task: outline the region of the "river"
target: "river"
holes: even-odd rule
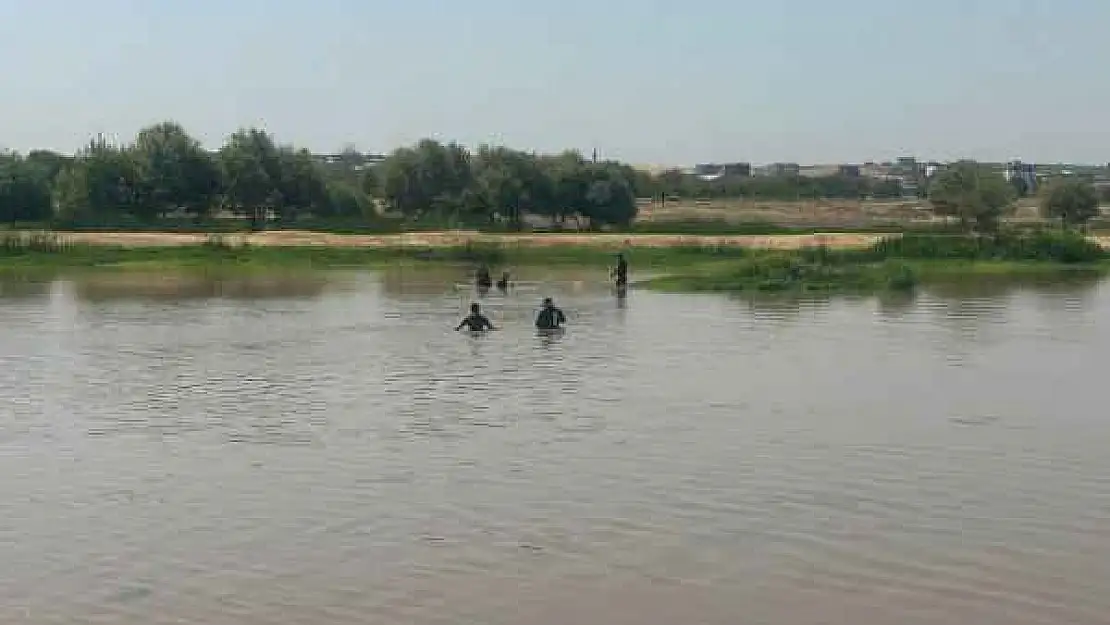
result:
[[[632,292],[619,301],[590,272],[528,274],[516,292],[482,299],[499,332],[476,338],[451,331],[471,297],[454,289],[459,274],[399,270],[207,280],[92,273],[39,282],[0,282],[0,514],[0,623],[102,623],[115,625],[364,623],[533,625],[814,624],[1105,624],[1110,615],[1110,427],[1104,389],[1110,334],[1110,284],[1000,285],[927,290],[912,298],[787,301]],[[549,293],[566,309],[571,326],[563,336],[537,336],[530,324],[539,299]]]

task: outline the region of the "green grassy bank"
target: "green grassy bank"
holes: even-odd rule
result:
[[[1104,272],[1110,268],[1110,256],[1101,247],[1078,234],[1056,230],[1007,232],[987,238],[952,235],[906,233],[863,249],[845,250],[809,248],[792,251],[761,250],[724,245],[661,247],[636,247],[634,237],[626,249],[634,275],[653,275],[633,286],[676,292],[718,291],[723,292],[867,292],[911,290],[921,282],[1020,276],[1025,275],[1051,279],[1055,275]],[[202,244],[155,247],[121,247],[70,243],[51,233],[0,235],[0,273],[22,273],[76,269],[170,271],[269,271],[277,269],[317,269],[384,266],[398,263],[421,264],[489,265],[493,273],[522,266],[612,266],[614,249],[594,246],[474,243],[452,247],[291,247],[235,245],[215,234]]]
[[[911,290],[921,283],[929,283],[1034,277],[1042,280],[1110,272],[1110,255],[1097,244],[1077,233],[1054,230],[1004,232],[992,237],[910,234],[885,240],[863,250],[836,250],[813,248],[788,252],[752,251],[733,259],[711,260],[672,270],[643,284],[649,288],[675,292],[871,292]]]

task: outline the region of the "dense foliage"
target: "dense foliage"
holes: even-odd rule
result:
[[[711,181],[672,170],[654,176],[616,161],[595,162],[572,150],[551,156],[486,145],[472,151],[459,145],[426,139],[390,153],[382,163],[370,167],[354,148],[346,148],[337,159],[320,160],[303,149],[277,143],[271,135],[258,129],[243,129],[231,135],[217,152],[208,151],[176,122],[164,122],[142,129],[130,144],[117,145],[98,137],[71,157],[47,151],[0,154],[0,222],[53,222],[58,225],[119,227],[179,223],[202,223],[220,214],[234,214],[256,228],[268,222],[295,223],[324,220],[355,224],[382,223],[382,213],[409,221],[441,225],[520,226],[528,215],[597,226],[629,224],[637,214],[637,198],[684,199],[735,198],[793,200],[823,198],[897,197],[902,192],[898,184],[843,176],[722,177]]]
[[[380,212],[391,213],[404,220],[476,224],[519,223],[529,213],[558,219],[583,218],[596,225],[626,225],[636,216],[636,171],[617,162],[590,162],[573,152],[544,157],[501,147],[484,146],[473,153],[459,145],[427,140],[394,151],[381,164],[367,168],[359,153],[346,149],[337,162],[324,162],[302,149],[276,143],[272,136],[258,129],[244,129],[231,135],[217,152],[208,152],[176,122],[164,122],[141,130],[132,143],[118,146],[98,138],[71,157],[38,150],[27,155],[0,154],[0,220],[7,222],[53,222],[69,226],[158,224],[172,218],[200,223],[222,212],[233,213],[258,228],[268,221],[286,223],[317,219],[344,220],[363,223],[381,221]]]
[[[969,229],[973,228],[981,233],[994,232],[1005,215],[1013,211],[1017,194],[1013,185],[1009,184],[1001,174],[988,171],[974,161],[962,161],[954,164],[939,173],[929,186],[929,199],[935,212],[939,215],[956,218]]]
[[[1065,225],[1082,225],[1100,214],[1099,207],[1100,199],[1097,190],[1091,183],[1081,179],[1062,179],[1052,183],[1041,199],[1041,213],[1045,218],[1058,219]]]
[[[40,150],[26,154],[0,153],[0,223],[38,222],[67,227],[135,227],[168,228],[206,224],[217,217],[238,217],[237,223],[257,228],[273,223],[333,229],[464,226],[490,228],[521,228],[529,217],[589,227],[627,226],[635,219],[639,202],[649,198],[664,205],[675,199],[687,200],[735,198],[788,201],[826,199],[902,198],[901,182],[842,174],[812,177],[787,172],[780,175],[731,175],[709,178],[672,170],[651,174],[619,162],[587,159],[575,151],[544,155],[497,146],[481,146],[476,150],[428,139],[395,150],[380,162],[371,162],[351,147],[325,160],[295,146],[279,144],[265,131],[245,128],[229,136],[217,151],[208,151],[175,122],[164,122],[142,129],[132,142],[120,146],[98,138],[71,156]],[[1022,190],[975,162],[963,161],[943,169],[932,179],[914,181],[927,195],[935,211],[981,233],[993,233]],[[1067,224],[1080,224],[1097,214],[1098,196],[1088,182],[1065,181],[1050,186],[1043,200],[1043,213]],[[728,224],[709,221],[701,229],[708,231]]]

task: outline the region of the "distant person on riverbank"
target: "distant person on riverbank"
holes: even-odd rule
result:
[[[482,264],[479,268],[476,274],[476,285],[479,290],[488,290],[492,285],[492,281],[488,265]]]
[[[543,300],[541,310],[536,319],[535,325],[537,329],[544,330],[549,330],[560,329],[562,324],[566,322],[566,318],[562,310],[554,305],[552,298],[548,297]]]
[[[613,275],[615,276],[615,284],[618,289],[624,289],[627,285],[628,275],[628,263],[623,253],[619,253],[617,256],[617,264],[613,271]]]
[[[496,284],[497,289],[504,292],[508,290],[510,277],[510,273],[506,270],[499,279]]]
[[[465,327],[472,332],[480,332],[488,330],[495,330],[495,328],[487,317],[481,313],[479,303],[472,303],[470,307],[470,314],[465,317],[456,328],[457,332]]]

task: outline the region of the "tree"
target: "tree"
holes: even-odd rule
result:
[[[622,180],[600,180],[592,183],[587,194],[588,205],[584,215],[590,218],[592,224],[605,225],[617,225],[626,226],[631,223],[637,212],[636,199],[629,184]]]
[[[371,219],[376,216],[374,212],[372,199],[365,195],[358,189],[350,185],[342,183],[334,183],[327,186],[327,201],[316,209],[316,214],[321,217],[333,217],[350,218],[362,216]]]
[[[929,189],[929,199],[937,215],[957,217],[965,229],[973,229],[982,234],[995,232],[1001,217],[1013,208],[1014,190],[1001,175],[986,171],[973,161],[961,161],[937,174]]]
[[[32,150],[26,155],[25,159],[28,163],[40,168],[45,175],[48,181],[52,184],[63,167],[69,164],[73,158],[48,150]]]
[[[550,214],[554,196],[552,180],[536,155],[501,147],[481,146],[472,159],[473,177],[471,193],[467,195],[466,209],[469,215],[488,220],[507,217],[520,228],[524,214]]]
[[[453,143],[445,145],[430,139],[424,139],[414,146],[396,150],[379,165],[382,197],[390,208],[409,217],[418,217],[431,212],[446,215],[460,211],[466,206],[467,190],[472,190],[473,176],[469,154],[462,146]]]
[[[138,134],[132,148],[139,183],[137,203],[145,218],[162,217],[176,210],[184,210],[200,219],[212,209],[221,190],[222,182],[220,169],[214,160],[195,139],[188,135],[180,125],[174,122],[164,122],[142,129]]]
[[[15,223],[19,221],[46,221],[52,216],[51,172],[40,164],[14,154],[0,156],[0,220]]]
[[[879,199],[894,199],[903,197],[903,189],[901,181],[894,179],[888,179],[875,182],[871,187],[870,192],[872,197]]]
[[[65,220],[116,218],[125,215],[135,216],[138,212],[137,205],[139,182],[138,170],[130,152],[108,142],[102,138],[98,138],[77,154],[72,161],[59,172],[55,185],[55,201],[57,208],[57,216]]]
[[[244,129],[232,134],[220,151],[219,158],[225,184],[225,196],[232,209],[248,218],[253,228],[259,228],[265,221],[268,210],[277,206],[280,201],[279,195],[280,167],[278,163],[278,149],[269,134],[257,129]]]
[[[320,213],[329,211],[329,198],[328,187],[322,170],[308,150],[283,147],[277,151],[276,195],[278,216],[283,221],[292,221],[302,212]]]
[[[1099,215],[1099,195],[1093,184],[1082,180],[1065,178],[1052,183],[1043,197],[1040,206],[1042,215],[1046,218],[1059,218],[1064,226],[1084,224],[1092,218]]]
[[[590,182],[586,175],[587,162],[578,151],[566,151],[558,155],[545,157],[538,163],[547,179],[549,188],[547,201],[539,207],[539,213],[561,222],[565,221],[566,217],[574,215],[581,215],[586,208],[586,198]]]

